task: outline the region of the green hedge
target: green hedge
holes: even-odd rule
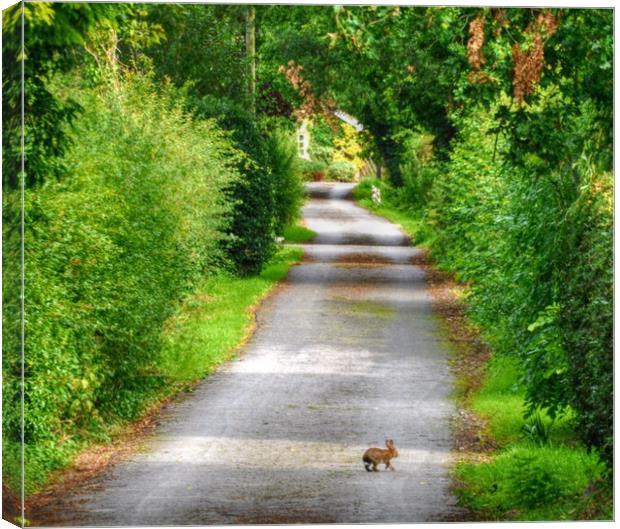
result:
[[[245,108],[225,98],[206,97],[189,101],[189,107],[198,118],[214,118],[220,126],[228,131],[235,146],[242,154],[237,167],[242,176],[228,190],[228,194],[236,204],[225,247],[237,273],[244,275],[258,273],[275,251],[275,235],[281,233],[285,225],[293,220],[299,213],[303,196],[303,190],[300,179],[300,169],[296,157],[296,144],[283,126],[274,119],[257,119]]]
[[[407,163],[408,155],[402,158],[402,187],[395,188],[373,180],[363,181],[354,193],[362,202],[369,203],[371,184],[381,185],[384,201],[415,219],[418,239],[423,238],[430,244],[433,256],[442,267],[453,271],[471,287],[468,296],[470,315],[485,333],[485,338],[499,355],[515,358],[522,368],[521,386],[525,393],[528,414],[543,407],[552,417],[571,409],[583,441],[599,450],[607,462],[611,461],[613,441],[613,355],[612,176],[603,164],[596,164],[579,129],[590,130],[597,115],[589,112],[565,116],[566,132],[573,140],[567,144],[568,155],[579,162],[572,165],[571,175],[564,166],[542,170],[543,162],[534,155],[518,162],[508,157],[509,143],[506,137],[497,133],[498,122],[484,108],[472,108],[455,116],[459,134],[452,143],[450,160],[446,162]]]
[[[275,210],[274,183],[268,163],[267,141],[257,121],[250,111],[229,99],[208,96],[201,98],[191,99],[188,106],[199,119],[215,119],[221,127],[229,132],[231,140],[241,155],[236,166],[242,177],[232,183],[227,190],[228,195],[235,205],[228,231],[229,237],[225,243],[224,247],[236,272],[244,275],[257,273],[275,251],[275,237],[274,214]]]
[[[25,191],[26,247],[25,435],[27,462],[42,459],[54,460],[54,449],[80,431],[95,431],[110,420],[135,418],[153,391],[164,383],[154,362],[160,346],[162,324],[201,275],[220,266],[226,258],[220,247],[232,213],[224,190],[240,178],[232,165],[238,157],[229,140],[213,123],[193,120],[179,108],[178,94],[164,90],[156,94],[148,81],[136,79],[124,83],[121,93],[81,92],[81,102],[85,110],[69,132],[74,145],[65,158],[69,171],[67,178]],[[19,442],[19,342],[15,327],[19,312],[15,288],[17,271],[5,265],[19,254],[16,195],[5,192],[4,279],[10,287],[4,289],[3,428],[5,440]]]
[[[567,177],[562,166],[541,175],[541,162],[533,156],[516,165],[502,155],[506,150],[505,141],[490,132],[498,124],[484,111],[472,111],[459,122],[461,134],[453,144],[451,160],[434,186],[425,214],[438,235],[432,251],[442,265],[458,272],[461,278],[472,283],[469,300],[472,316],[486,331],[487,338],[498,353],[517,357],[522,364],[524,375],[521,381],[525,389],[529,414],[542,406],[553,416],[571,408],[576,412],[580,433],[588,444],[599,449],[608,462],[612,459],[612,291],[612,177],[584,151],[579,164],[574,164],[572,177]],[[571,157],[577,158],[582,146],[576,123],[587,123],[588,114],[575,117],[566,116],[566,129],[571,131],[571,119],[575,119]]]

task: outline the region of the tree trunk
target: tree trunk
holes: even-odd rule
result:
[[[247,6],[246,17],[246,29],[245,33],[246,55],[248,63],[248,93],[250,102],[250,106],[252,114],[255,114],[256,80],[256,60],[255,37],[255,7],[251,5]]]

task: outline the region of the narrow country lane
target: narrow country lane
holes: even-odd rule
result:
[[[319,234],[311,244],[305,245],[306,260],[292,269],[283,287],[259,308],[257,331],[237,359],[203,381],[191,395],[168,407],[157,430],[147,442],[147,449],[106,471],[55,506],[54,525],[194,525],[272,523],[408,523],[447,519],[459,510],[448,490],[451,447],[449,420],[455,409],[450,397],[454,385],[448,362],[448,349],[434,317],[422,270],[410,262],[417,252],[395,225],[372,215],[347,200],[352,184],[309,184],[312,198],[304,208],[304,223]],[[392,461],[397,471],[365,472],[361,454],[370,446],[383,446],[386,438],[393,438],[401,456]]]

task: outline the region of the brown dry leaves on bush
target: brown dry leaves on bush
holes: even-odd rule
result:
[[[541,76],[544,63],[544,43],[558,30],[558,22],[556,16],[550,11],[546,10],[538,14],[533,22],[528,25],[524,34],[532,39],[528,45],[516,43],[512,46],[512,56],[514,65],[513,76],[514,97],[519,104],[523,103],[526,96],[532,94]],[[469,38],[467,44],[467,53],[468,61],[472,68],[468,73],[468,81],[472,84],[488,82],[493,79],[482,69],[486,61],[483,49],[485,38],[484,32],[486,21],[483,15],[479,15],[469,24]],[[493,19],[496,25],[495,36],[499,37],[501,30],[509,24],[504,11],[500,9],[493,9]]]
[[[467,43],[468,57],[469,64],[476,70],[480,69],[486,61],[482,49],[484,42],[484,36],[485,18],[481,15],[477,17],[470,23],[469,30],[470,37]]]
[[[298,120],[302,120],[316,114],[322,114],[330,123],[334,118],[332,112],[336,105],[332,99],[324,100],[319,99],[314,93],[310,82],[304,78],[302,74],[303,66],[299,65],[294,61],[290,60],[287,67],[280,65],[278,69],[279,74],[283,74],[302,98],[302,105],[293,112],[294,117]]]
[[[557,31],[558,25],[556,17],[550,11],[546,11],[539,14],[534,23],[529,25],[525,31],[526,35],[533,35],[533,39],[531,44],[526,50],[519,44],[514,44],[512,48],[512,54],[514,65],[514,75],[513,80],[514,96],[519,104],[523,103],[526,96],[532,94],[536,85],[540,79],[544,63],[544,42]]]
[[[468,61],[472,68],[468,74],[468,80],[471,84],[482,83],[491,81],[491,77],[485,72],[481,70],[486,61],[483,50],[485,38],[484,37],[485,20],[484,16],[480,15],[470,23],[469,30],[469,38],[467,44]]]

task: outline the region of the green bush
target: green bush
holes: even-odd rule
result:
[[[517,160],[510,156],[508,138],[498,132],[498,121],[491,110],[472,107],[453,116],[460,134],[451,143],[451,158],[444,163],[401,154],[402,187],[382,187],[383,201],[429,226],[432,254],[442,267],[456,272],[461,280],[469,282],[468,303],[470,315],[498,355],[515,358],[521,366],[521,386],[525,393],[524,414],[531,415],[542,407],[552,420],[565,413],[576,413],[581,437],[610,463],[612,440],[612,288],[612,178],[603,161],[598,163],[594,146],[584,139],[596,122],[596,112],[586,104],[578,112],[564,116],[563,134],[567,135],[566,155],[576,163],[552,167],[544,159],[532,153]],[[370,183],[362,182],[355,193],[370,193]],[[409,153],[421,152],[411,136]]]
[[[345,182],[350,182],[354,180],[356,173],[356,169],[355,165],[349,162],[345,161],[333,161],[329,166],[327,170],[327,175],[328,179],[340,181]]]
[[[275,177],[270,167],[269,149],[266,130],[262,129],[255,118],[248,109],[224,98],[205,97],[191,102],[191,107],[195,115],[201,118],[214,118],[220,126],[228,131],[236,147],[244,154],[239,160],[237,167],[243,178],[234,181],[227,192],[236,205],[229,231],[230,236],[224,246],[237,274],[245,275],[258,273],[275,251],[276,205],[276,188]]]
[[[319,160],[309,160],[301,159],[301,167],[302,173],[305,179],[308,180],[319,181],[324,179],[327,167],[326,163]]]
[[[611,174],[593,176],[569,211],[564,225],[566,242],[563,264],[559,271],[558,282],[563,285],[559,292],[559,304],[561,308],[557,323],[559,338],[565,351],[565,374],[570,392],[570,405],[578,412],[577,425],[587,443],[598,448],[609,463],[613,460],[613,315],[613,178]]]
[[[588,454],[585,450],[565,447],[536,447],[520,446],[504,451],[492,461],[478,464],[461,463],[457,469],[457,477],[470,483],[467,489],[459,488],[457,492],[463,504],[475,509],[487,520],[514,518],[524,520],[551,520],[566,516],[580,502],[588,487],[603,476],[605,468],[596,454]]]
[[[28,469],[41,464],[37,457],[53,462],[61,444],[82,431],[94,431],[111,421],[136,417],[154,390],[164,384],[154,360],[161,345],[162,324],[201,275],[220,266],[225,258],[220,246],[232,211],[224,190],[239,178],[231,164],[238,158],[227,137],[211,122],[194,121],[180,109],[177,92],[161,90],[156,94],[147,80],[128,80],[119,92],[80,92],[84,111],[69,132],[74,143],[65,160],[70,173],[63,181],[51,182],[25,193],[26,296],[25,437]],[[19,440],[19,378],[15,339],[9,338],[10,353],[3,356],[4,438]],[[5,252],[12,258],[18,254],[19,237],[15,236],[15,217],[4,229]],[[14,333],[15,305],[10,303],[2,313],[10,335]],[[7,192],[4,204],[17,200]],[[9,272],[12,285],[14,273]]]
[[[294,222],[299,216],[304,194],[297,148],[294,136],[280,128],[275,128],[268,138],[267,147],[269,162],[274,185],[275,221],[275,233],[281,236],[286,227]]]
[[[3,437],[5,443],[10,440],[17,444],[21,442],[21,389],[18,381],[21,376],[22,360],[21,349],[22,345],[21,334],[21,277],[22,270],[21,257],[21,202],[19,194],[3,189],[2,218],[3,243],[2,260],[2,308],[3,322],[2,327],[3,399]],[[3,464],[8,465],[11,458],[3,458]]]

